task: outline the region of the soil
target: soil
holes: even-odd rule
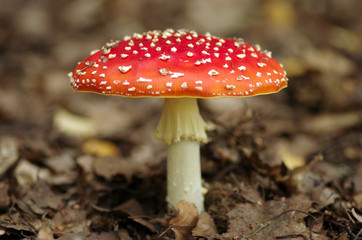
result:
[[[89,239],[94,240],[147,239],[284,239],[362,239],[362,14],[362,5],[354,0],[289,1],[285,0],[259,1],[252,0],[208,1],[193,0],[181,1],[132,1],[82,0],[38,1],[13,0],[0,1],[0,239],[65,240]],[[225,37],[243,37],[248,43],[261,45],[263,49],[272,50],[274,58],[283,63],[289,78],[289,87],[276,94],[246,98],[199,100],[200,111],[205,120],[215,127],[208,132],[211,141],[201,147],[203,184],[205,191],[205,211],[199,215],[193,205],[186,202],[180,203],[178,210],[168,209],[165,201],[166,189],[166,145],[152,137],[161,113],[162,99],[134,99],[75,92],[70,88],[68,74],[92,50],[98,48],[110,39],[121,39],[124,35],[155,29],[163,30],[171,27],[193,29],[200,33],[210,32],[215,35]]]

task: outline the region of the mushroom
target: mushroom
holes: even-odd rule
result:
[[[288,85],[286,74],[281,65],[271,57],[271,53],[267,51],[261,51],[259,46],[254,47],[246,43],[241,39],[225,39],[208,34],[200,35],[194,31],[176,30],[169,29],[164,31],[151,31],[126,37],[121,41],[110,41],[100,50],[92,51],[90,56],[80,63],[73,72],[69,74],[71,86],[78,91],[93,92],[106,95],[116,95],[128,97],[152,97],[165,98],[162,115],[156,131],[155,136],[168,145],[167,160],[167,202],[175,208],[180,200],[184,200],[195,203],[200,212],[204,209],[202,192],[200,158],[200,142],[205,143],[209,140],[205,131],[207,125],[200,115],[196,98],[236,97],[244,97],[277,92]]]

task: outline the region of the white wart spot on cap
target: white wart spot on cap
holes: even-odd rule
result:
[[[185,76],[184,75],[184,73],[172,72],[170,77],[173,79],[177,78]]]
[[[200,86],[196,86],[195,89],[199,91],[202,91],[204,89]]]
[[[170,59],[170,56],[163,54],[159,57],[159,59],[164,60]]]
[[[246,67],[245,66],[241,66],[237,68],[241,71],[245,71],[246,69]]]
[[[135,81],[139,82],[152,82],[152,79],[148,79],[140,77],[140,78]]]
[[[219,71],[218,73],[217,71],[213,69],[209,71],[208,74],[210,76],[215,76],[219,75]]]
[[[187,88],[187,82],[183,82],[181,85],[181,88],[185,88],[183,89]]]
[[[126,73],[133,67],[131,65],[127,66],[119,66],[118,68],[122,73]]]

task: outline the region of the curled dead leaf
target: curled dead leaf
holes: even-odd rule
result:
[[[354,217],[356,218],[358,222],[362,223],[362,215],[360,215],[356,212],[354,208],[352,208],[351,212]]]
[[[94,121],[90,118],[83,116],[73,114],[64,109],[60,108],[61,109],[57,109],[54,115],[53,122],[55,128],[60,132],[66,135],[76,137],[85,138],[92,137],[96,135],[98,130],[96,126]]]
[[[19,156],[18,155],[18,144],[15,138],[8,136],[1,136],[0,139],[0,176],[1,176],[15,163]]]
[[[50,228],[48,223],[43,222],[42,226],[38,233],[38,239],[41,240],[54,240],[53,234],[51,229]]]
[[[116,156],[120,154],[119,150],[116,145],[109,141],[103,140],[91,139],[84,142],[84,144],[82,146],[83,151],[87,154],[90,154],[102,157],[103,156]]]
[[[213,219],[212,218],[207,212],[203,211],[200,215],[196,226],[192,231],[192,235],[206,238],[209,238],[217,234],[218,234],[216,226]]]
[[[169,221],[171,228],[175,234],[177,240],[187,240],[191,239],[192,234],[192,230],[196,225],[198,221],[199,217],[198,211],[196,205],[193,203],[182,200],[177,204],[177,207],[179,211],[177,215]]]

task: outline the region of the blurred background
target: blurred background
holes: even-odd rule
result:
[[[268,1],[254,0],[198,0],[172,1],[156,0],[152,1],[142,0],[133,1],[123,0],[114,1],[106,0],[62,0],[52,1],[38,0],[32,1],[20,0],[4,1],[0,2],[0,133],[9,134],[20,128],[45,134],[56,131],[65,132],[75,135],[83,135],[109,137],[121,134],[126,135],[135,128],[140,128],[146,142],[151,141],[162,149],[163,145],[153,140],[153,132],[161,112],[162,100],[117,98],[85,93],[76,93],[70,88],[67,74],[94,49],[100,48],[106,41],[154,29],[181,28],[192,29],[201,34],[208,32],[221,37],[241,37],[251,44],[260,44],[262,48],[273,52],[273,57],[284,65],[290,80],[288,88],[277,94],[245,99],[203,100],[200,105],[207,110],[211,119],[226,111],[245,107],[253,109],[264,117],[272,118],[264,122],[281,135],[281,126],[283,135],[293,134],[297,129],[314,134],[324,134],[321,139],[338,136],[341,130],[357,127],[360,133],[361,121],[362,91],[362,72],[360,67],[362,59],[362,5],[355,0],[307,0],[303,1],[275,0]],[[66,114],[75,114],[87,117],[89,121],[78,124],[87,126],[77,132],[68,121],[73,115]],[[323,151],[316,146],[311,151]],[[144,126],[150,130],[142,130]]]
[[[51,112],[60,105],[85,114],[82,109],[85,100],[96,98],[98,102],[113,102],[121,108],[125,104],[132,104],[134,111],[146,110],[134,100],[97,97],[86,94],[76,94],[69,87],[67,74],[94,49],[98,48],[111,39],[120,39],[135,32],[139,33],[153,29],[180,28],[192,29],[200,33],[208,32],[221,37],[241,37],[251,44],[260,44],[263,49],[272,50],[274,58],[284,64],[290,79],[290,88],[282,92],[288,98],[283,100],[288,105],[293,104],[293,108],[302,108],[309,113],[335,112],[358,109],[362,103],[361,84],[361,58],[362,6],[357,0],[319,0],[292,1],[284,0],[258,1],[252,0],[215,0],[155,1],[139,0],[135,1],[121,0],[114,1],[106,0],[62,0],[52,1],[38,0],[32,1],[20,0],[4,1],[0,2],[0,115],[2,120],[23,121],[33,124],[50,124]]]
[[[100,143],[86,147],[83,142],[89,139],[105,139],[112,147],[101,145],[105,152],[135,161],[139,165],[150,166],[164,163],[166,147],[152,136],[161,112],[162,99],[131,99],[73,92],[67,74],[94,49],[99,48],[110,39],[119,40],[125,36],[156,29],[183,28],[227,38],[241,37],[251,45],[260,44],[262,48],[272,51],[273,57],[284,65],[289,77],[289,87],[276,94],[250,98],[200,101],[201,112],[207,120],[222,127],[209,134],[214,142],[203,148],[205,177],[215,176],[217,165],[240,161],[240,154],[235,154],[235,148],[247,156],[247,150],[260,151],[261,159],[271,165],[278,165],[282,159],[290,170],[304,165],[311,161],[316,154],[322,153],[325,161],[316,169],[329,180],[351,178],[353,183],[343,187],[354,189],[351,198],[362,207],[362,4],[357,0],[151,0],[31,0],[0,0],[0,137],[9,136],[22,144],[21,157],[30,161],[34,166],[43,167],[43,161],[54,156],[63,156],[59,161],[65,161],[63,151],[70,151],[72,157],[84,154],[105,154],[93,151]],[[53,184],[74,183],[74,176],[66,180],[53,179]],[[131,179],[133,172],[144,172],[132,168],[132,173],[118,172]],[[104,177],[112,177],[108,173],[97,172]],[[12,163],[0,173],[8,172]],[[82,168],[86,169],[83,162],[76,162]],[[245,146],[240,146],[244,142],[238,137],[245,137]],[[250,119],[256,120],[256,126],[250,123]]]

